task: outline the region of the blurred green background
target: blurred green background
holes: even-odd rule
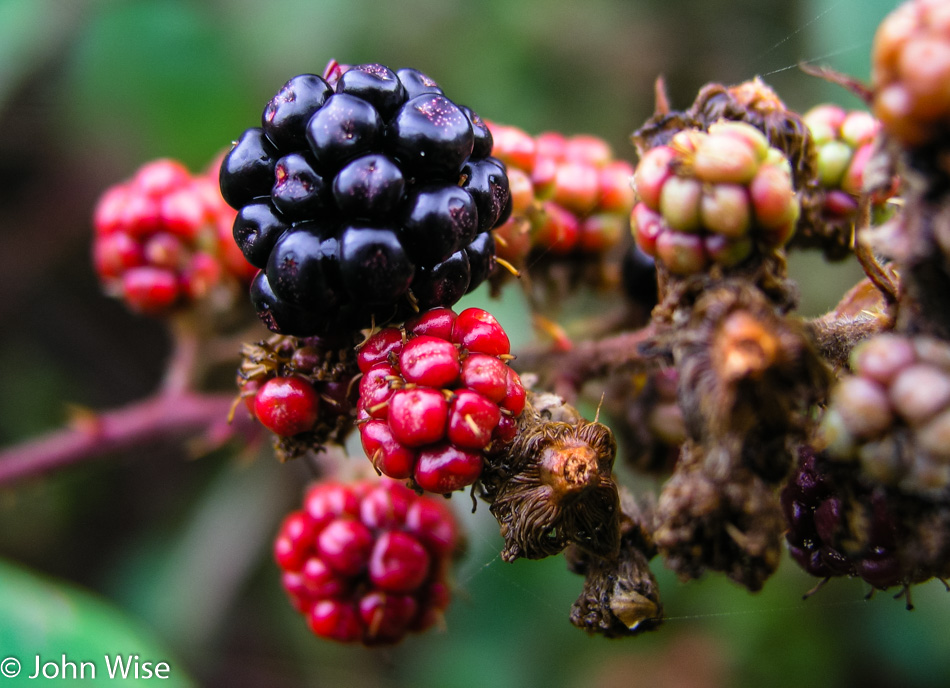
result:
[[[105,409],[142,397],[157,386],[169,345],[161,324],[135,317],[100,294],[89,260],[91,210],[99,193],[152,158],[172,156],[199,170],[245,128],[257,124],[263,105],[290,75],[321,71],[329,59],[417,67],[437,79],[449,96],[491,119],[536,132],[592,133],[608,140],[619,156],[634,160],[628,136],[652,111],[652,81],[663,73],[675,107],[688,106],[699,87],[711,80],[732,84],[760,74],[797,110],[829,99],[853,107],[852,97],[801,73],[794,65],[808,59],[867,79],[872,32],[894,0],[403,0],[0,0],[0,446],[19,441],[62,424],[70,404]],[[458,569],[456,597],[442,630],[411,638],[398,648],[374,652],[317,642],[286,603],[270,555],[270,539],[282,515],[297,504],[307,477],[301,465],[281,466],[267,456],[250,464],[225,451],[190,462],[181,446],[159,444],[0,490],[0,657],[19,656],[30,668],[36,651],[50,658],[129,651],[170,663],[180,685],[242,686],[599,686],[944,686],[950,684],[950,643],[944,634],[950,601],[939,583],[915,587],[915,612],[882,594],[864,602],[865,587],[857,581],[835,581],[805,603],[800,596],[814,584],[787,561],[763,592],[753,596],[715,576],[683,586],[656,563],[668,620],[657,634],[620,641],[590,638],[567,622],[568,609],[582,586],[558,558],[504,565],[497,556],[501,541],[486,508],[468,515],[468,499],[453,500],[469,530],[470,551]],[[813,255],[794,260],[793,273],[801,279],[806,313],[826,309],[858,273],[849,265],[828,272]],[[507,324],[524,312],[517,293],[508,292],[498,317]],[[516,345],[531,333],[515,332]]]

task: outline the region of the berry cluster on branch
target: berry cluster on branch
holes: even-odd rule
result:
[[[449,601],[451,560],[461,539],[444,497],[467,489],[498,521],[504,562],[560,555],[585,582],[569,616],[574,626],[611,638],[659,628],[664,610],[650,561],[659,559],[685,582],[716,571],[754,592],[764,586],[787,552],[819,585],[835,576],[860,577],[874,589],[898,588],[910,605],[910,585],[950,575],[950,161],[950,12],[945,1],[909,0],[884,20],[875,38],[871,86],[825,71],[820,74],[863,96],[871,113],[822,104],[799,115],[759,78],[735,85],[708,84],[685,110],[674,110],[659,81],[654,114],[631,135],[637,164],[619,158],[594,135],[530,134],[514,125],[484,121],[418,70],[331,63],[323,73],[293,76],[265,106],[260,124],[244,131],[219,164],[220,197],[171,161],[154,163],[103,196],[95,215],[95,264],[105,286],[139,311],[162,317],[202,303],[227,273],[249,284],[250,302],[269,334],[244,338],[231,413],[237,424],[250,417],[272,435],[278,459],[321,460],[302,509],[286,517],[274,551],[290,600],[317,636],[370,645],[389,643],[433,625]],[[855,260],[867,275],[821,318],[803,318],[786,256],[801,249],[819,249],[831,264]],[[555,339],[513,352],[503,325],[483,307],[453,310],[454,303],[487,280],[493,298],[520,284],[537,327]],[[558,320],[563,302],[590,291],[606,304],[572,341]],[[633,472],[660,479],[658,494],[639,495],[613,472],[617,453]],[[355,472],[328,449],[358,437],[366,458]],[[598,406],[594,421],[578,412],[583,402]],[[232,241],[220,241],[225,216]]]

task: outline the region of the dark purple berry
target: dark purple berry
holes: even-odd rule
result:
[[[340,269],[343,282],[353,300],[367,305],[392,304],[407,291],[414,274],[414,267],[393,230],[349,225],[341,234]]]
[[[332,93],[332,89],[322,77],[312,74],[301,74],[287,81],[267,105],[262,114],[262,128],[269,140],[278,148],[284,151],[300,150],[306,147],[306,125],[314,113],[322,106]]]
[[[258,268],[266,267],[269,256],[278,238],[287,230],[288,226],[279,216],[272,205],[268,202],[259,202],[246,205],[239,210],[233,225],[233,238],[248,262]]]
[[[266,270],[269,282],[274,292],[279,298],[312,310],[326,311],[335,307],[342,300],[335,287],[339,261],[339,242],[328,227],[311,222],[298,224],[278,240],[272,251]]]
[[[407,99],[411,99],[424,94],[443,94],[442,90],[435,81],[421,71],[411,68],[401,68],[396,73],[407,93]]]
[[[323,176],[314,170],[314,161],[309,153],[290,153],[276,162],[274,173],[275,179],[271,194],[274,205],[286,218],[293,221],[319,217],[327,207],[330,196],[328,185]]]
[[[229,205],[238,210],[255,199],[269,195],[273,183],[275,162],[278,156],[274,147],[267,139],[260,128],[249,128],[241,136],[225,157],[220,168],[219,181],[222,196]]]
[[[306,130],[307,140],[318,164],[325,170],[335,170],[348,161],[361,155],[372,152],[377,148],[383,132],[383,123],[376,109],[366,101],[350,94],[338,93],[329,97],[324,105],[313,116],[308,123]]]
[[[471,268],[471,278],[467,292],[471,292],[487,278],[495,266],[495,241],[491,232],[481,232],[465,249]]]
[[[324,326],[324,317],[318,312],[310,311],[278,298],[271,288],[265,271],[261,271],[252,282],[250,290],[250,297],[259,317],[268,329],[279,334],[287,334],[292,333],[298,336],[307,336],[319,333]]]
[[[359,97],[373,105],[383,119],[388,120],[407,99],[406,90],[394,71],[383,65],[375,63],[352,66],[342,75],[336,85],[336,93],[346,93]]]
[[[469,244],[477,232],[478,215],[473,198],[466,190],[453,184],[435,187],[424,187],[411,195],[407,202],[406,209],[399,231],[400,240],[415,263],[431,266],[445,259],[459,249]]]
[[[472,126],[462,110],[452,101],[440,94],[424,94],[407,101],[394,117],[387,132],[387,146],[392,155],[403,167],[407,174],[415,176],[430,176],[450,181],[457,181],[460,167],[472,153],[474,142]]]
[[[379,219],[388,219],[394,213],[404,192],[405,182],[400,168],[387,156],[378,154],[370,154],[353,160],[344,166],[333,181],[333,195],[339,210],[350,218],[370,220]]]
[[[478,229],[485,232],[498,224],[507,205],[510,209],[510,194],[506,169],[503,163],[495,158],[490,157],[485,159],[476,161],[470,161],[463,166],[462,173],[464,180],[462,187],[471,193],[478,211]]]
[[[431,267],[418,267],[411,288],[421,310],[444,306],[450,306],[458,301],[467,291],[471,280],[471,268],[468,255],[463,249],[454,253],[445,260]]]
[[[462,110],[468,118],[473,130],[474,138],[473,150],[471,156],[474,159],[482,159],[490,156],[493,148],[493,139],[490,129],[478,114],[469,108],[464,106],[460,106]]]

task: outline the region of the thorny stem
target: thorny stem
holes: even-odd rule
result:
[[[187,391],[175,394],[161,393],[121,408],[77,417],[69,426],[0,451],[0,485],[4,485],[112,453],[125,451],[151,443],[191,437],[199,438],[209,449],[220,445],[243,430],[249,430],[250,418],[239,413],[231,426],[226,421],[233,399],[231,394],[203,394]]]
[[[229,422],[229,414],[234,402],[234,394],[197,392],[195,388],[205,370],[204,350],[207,343],[190,318],[185,316],[171,320],[170,327],[173,337],[173,349],[161,383],[156,392],[146,398],[120,408],[99,412],[84,409],[74,413],[67,426],[7,448],[0,450],[0,486],[5,485],[97,457],[171,439],[197,439],[204,450],[219,446],[237,434],[245,434],[251,431],[250,419],[244,414],[237,414],[233,422]]]

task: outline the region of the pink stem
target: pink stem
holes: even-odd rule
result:
[[[227,419],[234,399],[233,395],[184,392],[160,394],[121,408],[78,418],[70,426],[7,448],[0,450],[0,486],[110,453],[122,452],[147,443],[200,436],[215,444],[220,444],[247,426],[247,414],[236,414],[233,425],[227,426]]]

